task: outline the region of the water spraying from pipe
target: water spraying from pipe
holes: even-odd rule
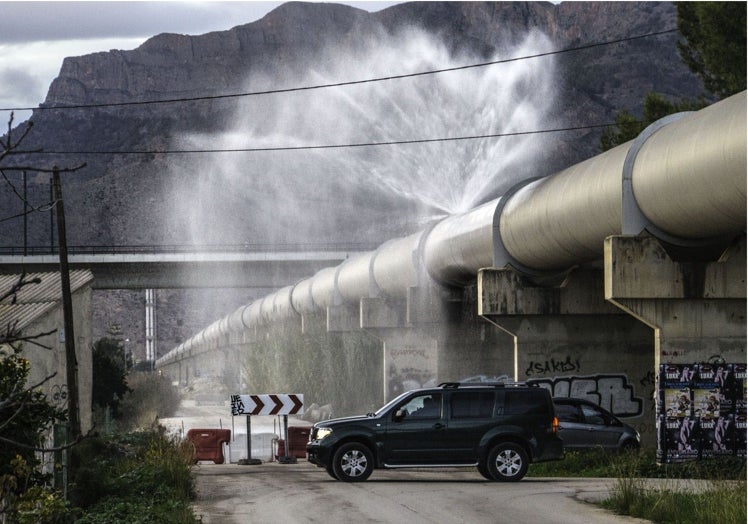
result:
[[[384,146],[215,155],[200,165],[199,199],[194,195],[176,211],[191,217],[194,242],[226,237],[220,230],[223,224],[241,239],[236,217],[226,209],[242,209],[249,225],[244,234],[253,239],[263,238],[270,242],[292,242],[299,239],[385,239],[411,232],[430,220],[468,210],[499,195],[518,180],[533,173],[542,134]],[[548,119],[553,103],[553,59],[547,57],[430,75],[317,90],[249,97],[241,101],[234,120],[222,132],[181,137],[179,147],[220,149],[357,144],[514,133],[552,127]],[[310,66],[303,77],[282,70],[248,79],[249,91],[322,84],[446,68],[487,61],[486,57],[449,51],[441,41],[421,31],[410,30],[395,37],[355,48],[330,49]],[[542,34],[532,33],[520,44],[491,59],[529,55],[550,49],[550,43]],[[181,169],[199,169],[184,164]]]

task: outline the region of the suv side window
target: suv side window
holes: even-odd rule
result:
[[[546,392],[540,388],[533,388],[524,390],[505,390],[505,404],[504,415],[525,415],[544,414],[548,413],[549,408],[545,394]]]
[[[493,411],[495,395],[493,391],[454,391],[451,396],[450,403],[451,419],[474,418],[487,418],[491,417]]]
[[[416,419],[441,418],[442,393],[432,393],[430,394],[418,395],[413,397],[405,404],[400,407],[399,410],[405,410],[407,419]]]

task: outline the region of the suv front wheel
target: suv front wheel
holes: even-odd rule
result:
[[[351,442],[343,445],[335,452],[332,465],[335,476],[341,481],[352,482],[365,481],[371,474],[373,470],[373,457],[371,452],[367,446],[363,444],[355,442]]]
[[[485,468],[490,475],[496,480],[501,481],[513,482],[521,480],[525,475],[528,469],[529,463],[528,455],[522,447],[513,443],[500,443],[493,448],[488,455]]]

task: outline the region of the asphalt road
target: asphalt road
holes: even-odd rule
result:
[[[290,523],[405,523],[410,524],[433,523],[508,523],[601,524],[649,522],[615,515],[590,502],[606,497],[614,479],[568,479],[527,477],[519,483],[497,483],[485,481],[476,470],[462,468],[431,470],[375,470],[368,481],[361,483],[345,483],[333,480],[324,470],[300,459],[297,464],[264,463],[260,465],[249,465],[200,463],[195,469],[197,500],[193,508],[204,524]]]

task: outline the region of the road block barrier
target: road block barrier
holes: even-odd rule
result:
[[[228,444],[230,441],[231,431],[227,429],[190,429],[187,433],[187,439],[195,446],[195,462],[200,461],[208,460],[212,461],[216,464],[224,464],[223,444]]]
[[[288,438],[289,442],[288,455],[297,458],[306,458],[306,445],[309,439],[311,427],[305,426],[288,426]],[[276,458],[278,458],[286,456],[285,439],[279,439],[277,442]]]

